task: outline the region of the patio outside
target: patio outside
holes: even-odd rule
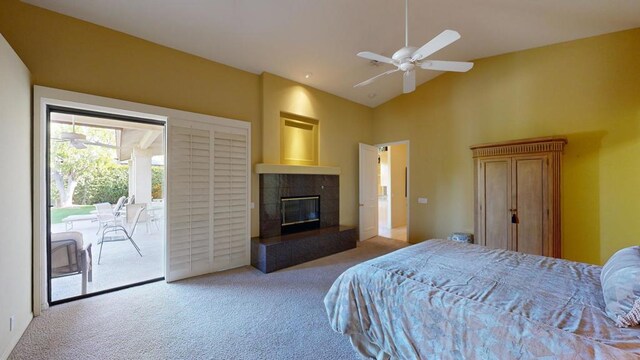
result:
[[[85,246],[91,243],[92,253],[92,281],[87,283],[87,293],[104,290],[157,278],[164,276],[163,267],[164,252],[163,239],[164,221],[159,221],[155,224],[148,222],[142,222],[138,224],[138,228],[132,237],[139,247],[143,256],[141,258],[129,241],[104,242],[100,264],[98,264],[98,255],[100,250],[98,230],[99,226],[97,221],[81,221],[74,224],[71,231],[77,231],[82,233]],[[51,279],[51,300],[55,301],[81,295],[82,284],[81,274]],[[52,224],[52,234],[66,231],[64,223]]]
[[[75,115],[53,112],[51,116],[50,137],[50,152],[51,242],[51,300],[55,301],[159,278],[164,277],[164,205],[163,201],[164,161],[163,127],[158,125]]]

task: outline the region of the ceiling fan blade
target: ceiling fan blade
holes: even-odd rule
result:
[[[394,69],[375,76],[358,84],[357,84],[353,87],[358,87],[370,84],[371,83],[376,79],[385,75],[387,75],[397,71],[399,71],[399,69]]]
[[[414,91],[416,86],[416,81],[415,70],[408,70],[410,71],[406,71],[403,75],[403,93],[409,93]]]
[[[358,56],[367,59],[390,64],[394,64],[393,60],[390,58],[377,54],[370,52],[366,51],[364,52],[360,52],[356,55]]]
[[[411,58],[413,62],[423,59],[447,46],[457,40],[461,37],[457,31],[451,30],[444,30],[444,31],[414,52]]]
[[[429,60],[424,62],[419,65],[422,69],[442,71],[467,72],[473,67],[474,63],[470,62],[444,61]]]

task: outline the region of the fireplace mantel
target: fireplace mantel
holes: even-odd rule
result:
[[[340,167],[320,166],[290,165],[278,164],[268,164],[262,163],[260,164],[256,164],[255,168],[256,174],[300,174],[323,175],[340,175]]]

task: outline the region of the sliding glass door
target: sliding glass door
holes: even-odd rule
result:
[[[49,206],[47,251],[49,303],[55,304],[164,278],[165,153],[164,144],[164,122],[58,107],[49,107],[47,111],[48,131],[48,196]]]

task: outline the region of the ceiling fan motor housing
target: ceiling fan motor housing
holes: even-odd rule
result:
[[[403,47],[397,51],[393,54],[392,59],[399,63],[410,62],[411,60],[411,56],[414,54],[417,49],[416,47]]]
[[[86,136],[84,134],[72,132],[65,132],[61,133],[60,138],[65,141],[81,141],[86,140]]]
[[[405,61],[399,65],[399,69],[406,72],[406,71],[410,71],[414,69],[415,67],[415,66],[412,62],[408,61]]]

